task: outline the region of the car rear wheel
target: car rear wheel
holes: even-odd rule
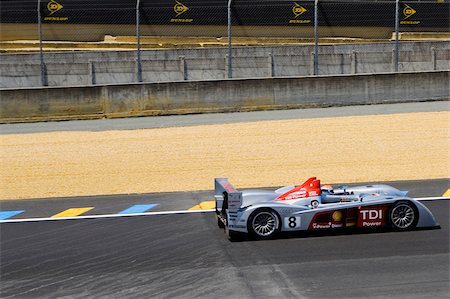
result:
[[[277,235],[279,231],[280,223],[279,217],[276,212],[270,209],[259,209],[252,213],[249,219],[248,224],[248,230],[250,234],[254,237],[258,239],[268,239],[272,238]]]
[[[394,204],[389,212],[389,220],[392,227],[397,230],[406,230],[413,229],[417,225],[418,219],[418,214],[417,209],[410,203],[405,201],[401,201]]]

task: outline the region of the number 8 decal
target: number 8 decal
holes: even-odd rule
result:
[[[289,217],[285,217],[284,220],[284,227],[287,229],[292,229],[299,228],[301,225],[300,221],[300,217],[291,216]]]
[[[295,228],[297,224],[296,223],[296,218],[294,217],[289,217],[289,227],[291,228]]]

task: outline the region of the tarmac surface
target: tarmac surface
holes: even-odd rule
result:
[[[218,227],[212,213],[126,217],[109,219],[84,219],[0,224],[1,298],[273,298],[448,298],[450,282],[449,275],[449,200],[424,202],[441,225],[441,229],[400,232],[374,230],[332,234],[288,234],[271,241],[252,241],[245,238],[237,242],[230,242]],[[55,200],[49,199],[1,202],[2,207],[37,209],[46,214],[54,204],[70,206],[73,201],[102,206],[111,209],[116,205],[129,205],[139,197],[145,197],[167,209],[184,207],[212,197],[210,190],[199,192],[153,194],[124,196],[73,198]],[[440,196],[450,188],[448,179],[427,181],[392,182],[392,186],[411,191],[411,197]]]

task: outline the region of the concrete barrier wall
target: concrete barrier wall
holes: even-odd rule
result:
[[[102,88],[80,87],[74,88],[41,88],[0,90],[0,123],[53,120],[82,119],[102,118],[104,115],[104,100],[102,94]]]
[[[71,86],[75,85],[132,83],[137,81],[136,53],[132,51],[119,52],[46,53],[44,58],[47,70],[48,86]],[[144,82],[223,79],[227,77],[226,48],[206,48],[204,49],[186,49],[148,50],[142,51],[142,76]],[[311,45],[301,45],[297,46],[274,46],[233,48],[233,78],[271,77],[280,76],[302,76],[312,74],[313,63],[312,56],[313,49]],[[389,72],[393,71],[393,43],[373,43],[371,44],[359,44],[321,45],[319,49],[319,75]],[[401,42],[400,71],[450,70],[450,42]],[[36,87],[41,86],[39,56],[35,54],[0,54],[0,88],[27,87]]]
[[[90,61],[135,61],[136,57],[135,51],[95,51],[83,52],[53,52],[45,53],[44,56],[46,63],[62,62],[67,63],[77,63]],[[188,59],[219,58],[224,59],[227,53],[226,47],[215,48],[182,48],[172,49],[142,50],[142,60],[164,60],[177,59],[182,56]],[[235,47],[232,51],[234,57],[265,57],[270,54],[277,56],[283,56],[310,55],[314,50],[313,45],[307,44],[303,45],[261,46]],[[359,53],[368,52],[391,52],[395,46],[393,42],[381,42],[379,43],[362,43],[340,44],[320,44],[319,49],[319,54],[350,54],[354,51]],[[421,42],[413,41],[409,42],[403,41],[400,44],[400,51],[411,52],[418,52],[430,54],[431,48],[440,49],[450,49],[450,41],[425,41]],[[5,64],[18,64],[22,63],[35,64],[39,64],[40,57],[38,53],[34,53],[24,54],[1,54],[0,65]]]
[[[435,72],[389,73],[370,75],[346,75],[309,77],[219,80],[112,85],[73,87],[56,87],[0,90],[0,123],[53,120],[80,119],[153,115],[162,115],[207,112],[220,112],[331,106],[437,100],[450,100],[449,84],[450,80],[449,71],[433,71]]]

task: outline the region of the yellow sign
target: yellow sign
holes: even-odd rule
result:
[[[406,4],[404,4],[405,6],[403,10],[404,19],[401,21],[400,22],[401,25],[417,25],[421,23],[421,21],[417,20],[406,20],[416,14],[417,11],[410,6]],[[414,19],[413,17],[412,19]]]
[[[49,15],[51,15],[60,10],[64,7],[63,6],[54,0],[48,1],[47,8],[50,13]]]
[[[405,4],[405,8],[403,9],[403,13],[405,17],[404,16],[405,21],[407,19],[416,13],[416,10],[415,10],[411,7],[409,5]]]
[[[300,6],[298,3],[294,2],[294,8],[293,6],[292,11],[295,16],[296,19],[298,17],[307,11],[304,7]]]
[[[338,211],[335,211],[332,215],[333,220],[336,222],[340,222],[342,219],[342,212]]]
[[[307,10],[296,2],[294,2],[294,5],[292,9],[292,13],[293,13],[295,17],[288,22],[291,24],[306,24],[311,23],[311,20],[309,19],[296,19],[300,16],[306,12]]]
[[[180,2],[178,1],[176,1],[176,3],[173,8],[176,14],[176,18],[177,17],[186,12],[189,8]]]

